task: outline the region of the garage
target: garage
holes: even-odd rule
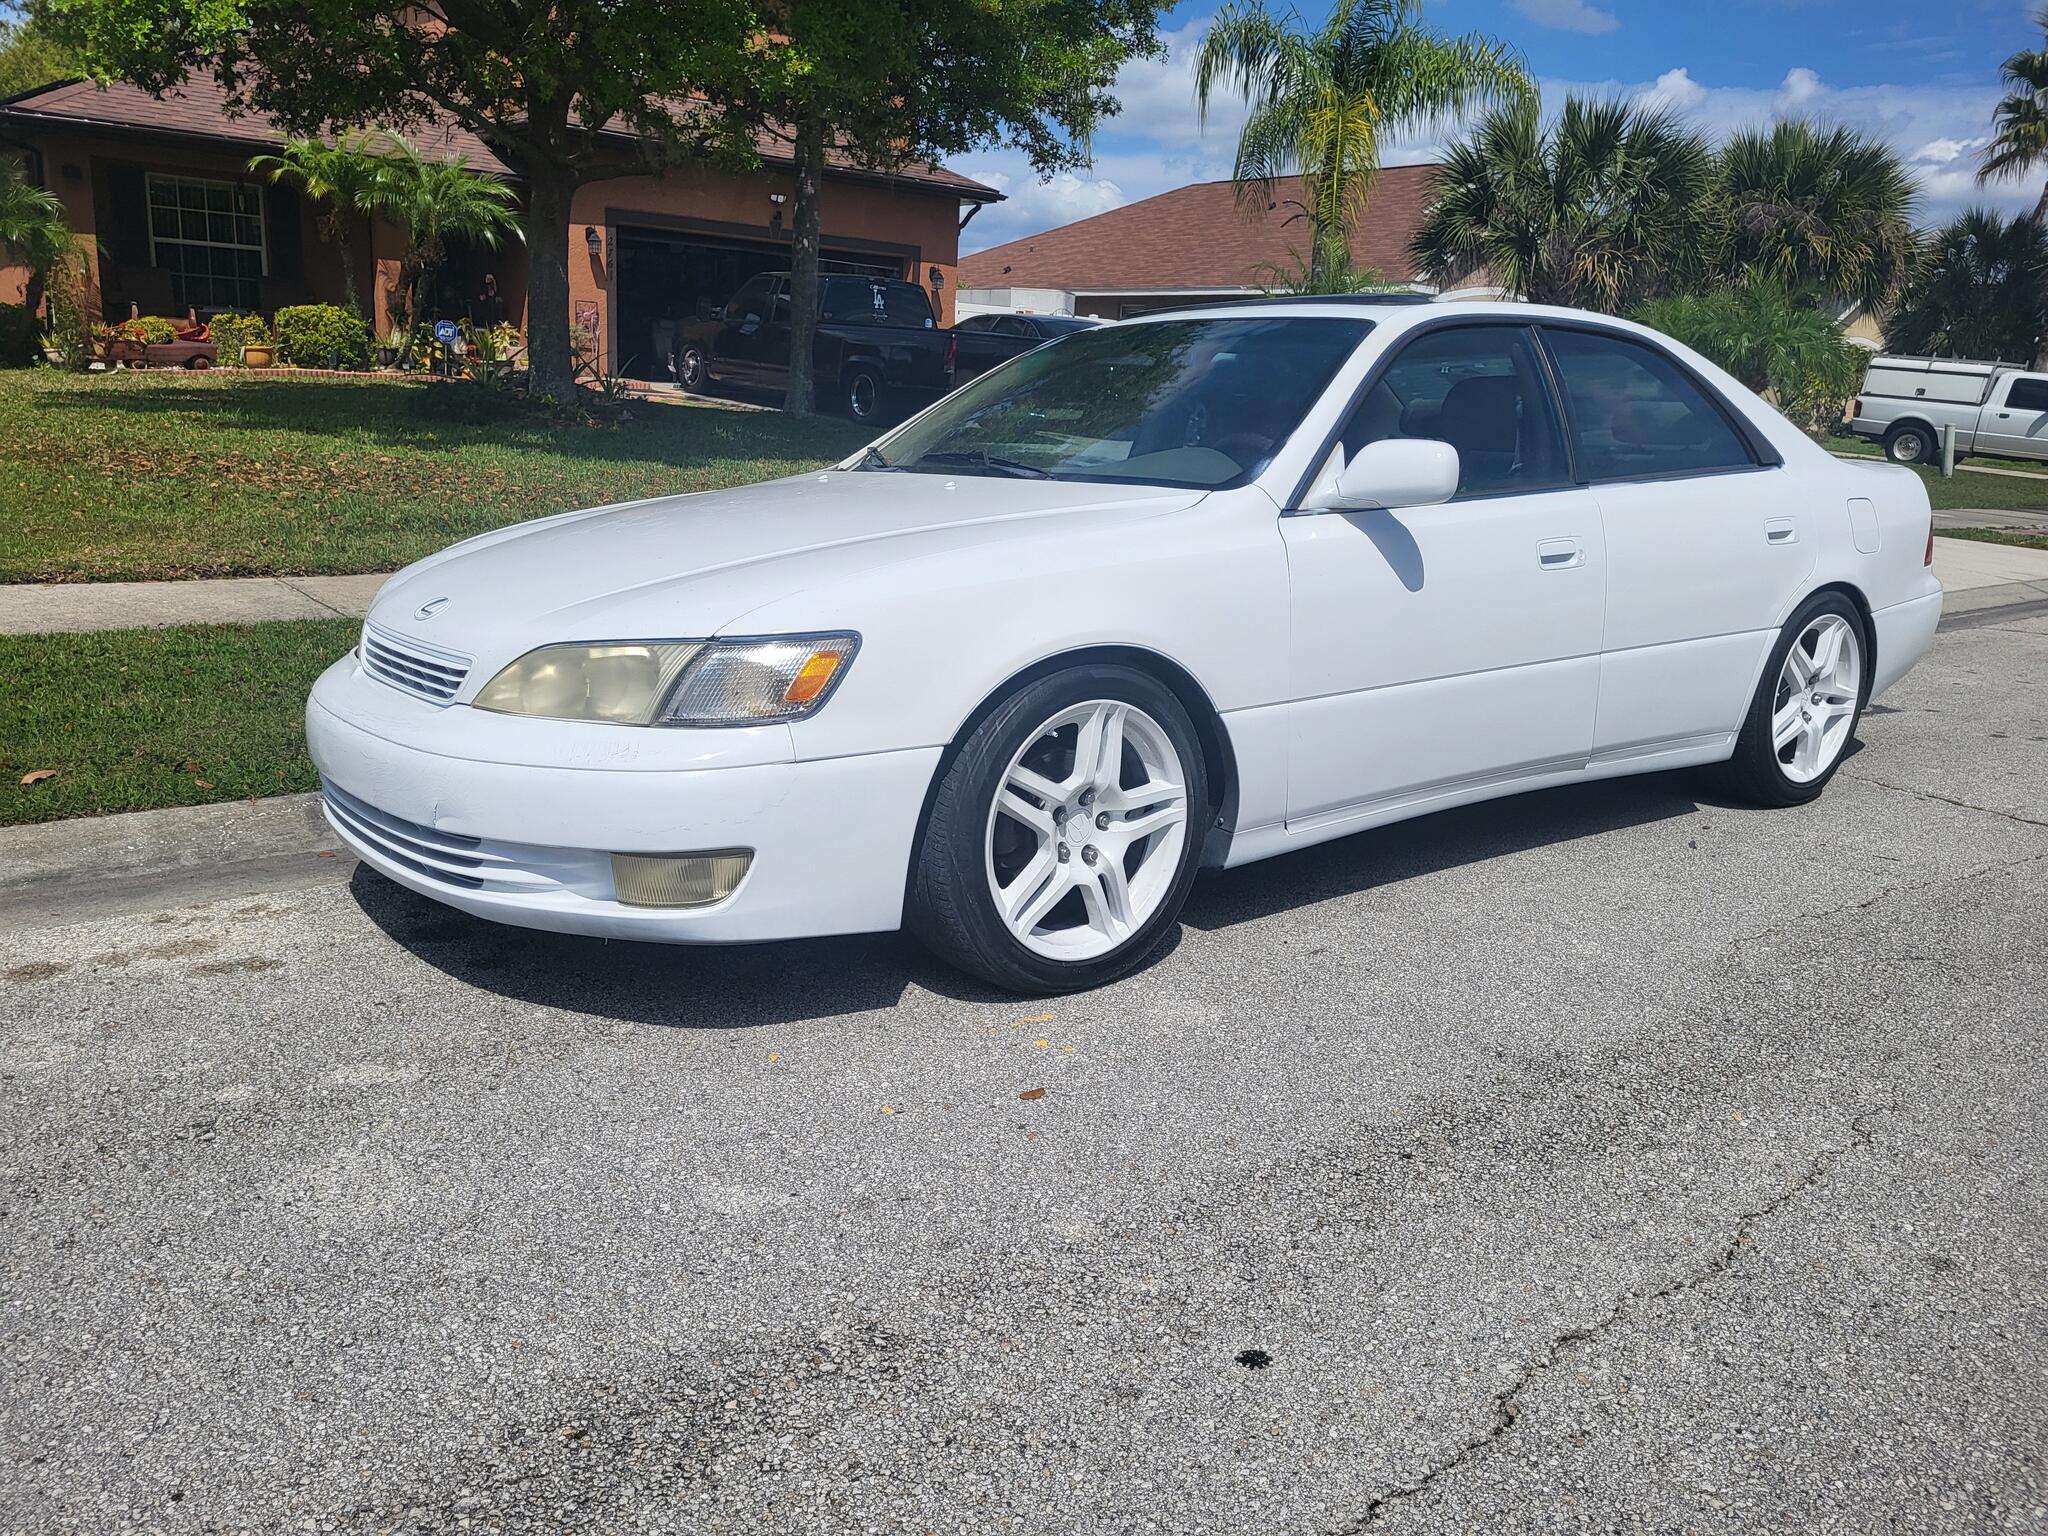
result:
[[[680,228],[622,224],[615,227],[613,288],[615,331],[612,345],[618,371],[632,378],[660,382],[672,379],[669,363],[677,327],[709,318],[736,289],[758,272],[787,269],[790,259],[788,242]],[[905,275],[907,257],[884,251],[826,245],[820,261],[824,270],[894,277]]]

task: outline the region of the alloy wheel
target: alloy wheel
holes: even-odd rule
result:
[[[849,384],[848,395],[849,414],[857,421],[868,421],[874,416],[877,404],[877,389],[874,379],[863,371],[854,375]]]
[[[1159,910],[1173,888],[1188,833],[1187,779],[1181,758],[1166,730],[1144,710],[1123,701],[1097,700],[1071,706],[1040,725],[1011,760],[990,809],[985,838],[985,870],[998,917],[1017,941],[1036,954],[1065,962],[1105,956],[1132,939]]]
[[[704,375],[704,364],[702,352],[693,347],[685,350],[679,358],[677,372],[681,383],[686,387],[695,388],[702,383]]]
[[[1773,749],[1785,777],[1796,783],[1808,783],[1828,772],[1843,752],[1853,728],[1860,701],[1863,672],[1862,642],[1855,625],[1837,613],[1824,613],[1811,620],[1786,653],[1774,698],[1771,724]]]

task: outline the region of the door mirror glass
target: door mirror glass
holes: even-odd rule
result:
[[[1434,505],[1449,501],[1458,491],[1460,468],[1458,449],[1444,441],[1419,438],[1390,438],[1364,444],[1302,504],[1303,511],[1341,511],[1387,509]]]

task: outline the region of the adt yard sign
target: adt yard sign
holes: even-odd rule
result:
[[[451,344],[457,339],[459,333],[457,324],[453,320],[443,319],[436,322],[433,329],[433,334],[436,340],[444,345]]]

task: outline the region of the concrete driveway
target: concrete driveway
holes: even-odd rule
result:
[[[893,937],[723,953],[660,951],[538,937],[470,922],[359,871],[303,887],[67,921],[0,940],[0,1161],[7,1175],[0,1274],[0,1531],[690,1532],[2043,1531],[2048,1520],[2048,599],[2015,587],[1981,592],[1863,727],[1863,747],[1817,806],[1773,813],[1725,804],[1690,775],[1607,784],[1444,815],[1204,882],[1173,952],[1117,988],[1040,1007],[979,993]]]

